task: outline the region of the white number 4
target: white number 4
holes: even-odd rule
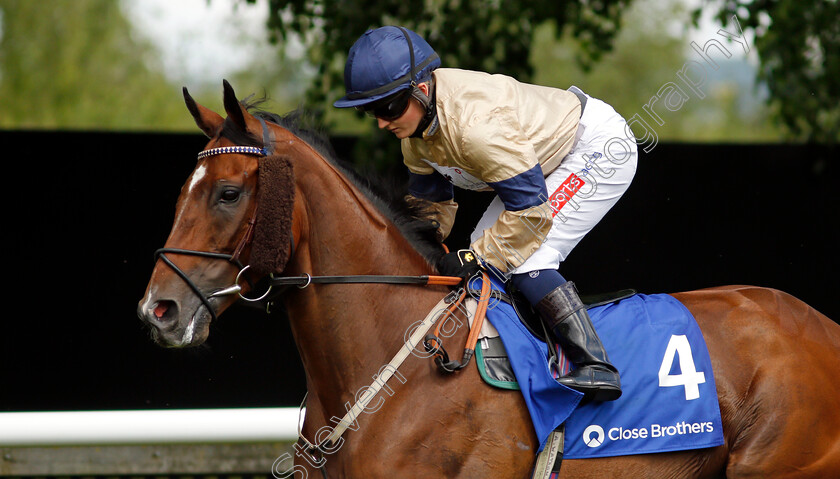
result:
[[[686,400],[698,399],[700,396],[698,384],[705,383],[705,376],[703,372],[697,372],[688,340],[685,335],[672,335],[665,352],[662,363],[659,370],[659,387],[685,386],[685,392]],[[679,362],[680,374],[673,375],[669,374],[673,365],[675,354],[679,354]]]

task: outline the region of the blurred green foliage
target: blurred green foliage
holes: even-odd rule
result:
[[[545,20],[553,20],[560,25],[569,25],[581,46],[581,54],[578,59],[585,65],[590,65],[609,49],[613,38],[620,28],[621,16],[631,0],[566,1],[535,1],[523,2],[496,0],[381,0],[377,1],[363,0],[268,0],[270,12],[269,26],[274,33],[273,41],[285,41],[292,35],[299,35],[307,46],[312,61],[319,73],[310,92],[314,101],[331,97],[335,87],[342,86],[343,58],[351,45],[365,29],[388,24],[400,24],[417,32],[438,48],[443,64],[454,67],[497,72],[528,80],[532,70],[527,60],[534,28]]]
[[[150,129],[160,124],[195,127],[178,98],[179,90],[167,82],[156,62],[155,51],[150,45],[130,35],[131,25],[120,10],[119,3],[111,0],[60,1],[48,3],[24,0],[0,0],[2,15],[2,37],[0,41],[0,128]]]
[[[543,45],[556,40],[571,48],[573,55],[563,55],[564,65],[583,73],[599,67],[599,61],[612,50],[620,32],[627,28],[626,14],[632,0],[584,0],[572,1],[536,0],[525,2],[498,0],[268,0],[270,12],[269,26],[274,33],[274,41],[282,42],[292,37],[301,38],[308,47],[309,59],[317,69],[315,80],[308,93],[308,102],[320,105],[341,95],[343,65],[347,50],[365,29],[391,24],[405,25],[423,35],[439,52],[446,66],[509,74],[523,81],[539,81],[533,73],[545,64],[530,62],[545,58],[535,42],[541,39]],[[710,12],[734,33],[731,15],[736,15],[744,32],[754,36],[760,60],[760,78],[767,83],[769,108],[756,113],[758,117],[774,111],[791,139],[831,142],[838,140],[840,72],[840,3],[833,0],[713,0],[697,9],[693,18],[698,19],[703,9]],[[654,47],[636,48],[621,53],[640,53],[624,59],[613,58],[613,64],[623,68],[610,73],[631,83],[634,69],[662,59]],[[717,128],[699,128],[671,123],[666,129],[681,139],[716,138],[715,131],[729,133],[728,139],[739,138],[726,122],[717,122]],[[722,86],[716,93],[718,100],[734,111],[740,92]],[[654,39],[664,31],[658,24],[648,22],[647,26],[636,31]],[[646,2],[647,18],[664,21],[656,2]],[[550,26],[551,35],[538,39],[535,35],[547,21]],[[727,117],[727,112],[710,112],[708,102],[703,113],[711,117]],[[643,104],[658,91],[658,87],[645,96],[634,99]],[[672,65],[660,64],[676,72],[683,65],[681,60]],[[748,133],[749,138],[764,138],[764,133]],[[741,125],[741,130],[752,130],[751,126]]]
[[[612,104],[626,117],[644,113],[643,108],[694,54],[689,47],[692,13],[682,0],[598,0],[594,1],[418,0],[389,1],[277,0],[227,0],[236,8],[269,8],[268,36],[239,46],[254,60],[248,67],[227,76],[242,97],[252,93],[269,96],[268,108],[282,113],[303,104],[320,115],[332,134],[361,135],[356,156],[373,165],[389,164],[399,157],[398,143],[355,112],[331,108],[331,102],[343,94],[343,68],[346,51],[365,29],[386,24],[403,24],[424,35],[442,56],[444,65],[508,74],[525,81],[564,88],[574,84]],[[112,0],[39,1],[0,0],[0,128],[48,128],[196,130],[181,101],[180,87],[163,68],[157,48],[139,34],[119,2]],[[732,14],[749,36],[751,55],[723,62],[720,71],[709,72],[705,99],[692,98],[676,112],[662,112],[663,125],[655,125],[661,140],[710,141],[771,141],[785,139],[836,142],[840,120],[840,15],[838,1],[772,1],[713,0],[702,5],[733,33]],[[219,110],[221,77],[187,85],[198,101]],[[774,128],[769,120],[774,114],[781,122]],[[299,52],[289,53],[297,43],[303,45]]]
[[[754,44],[760,58],[759,76],[769,89],[769,100],[778,113],[779,118],[793,137],[817,142],[836,143],[840,138],[840,2],[835,0],[705,0],[703,6],[695,10],[693,14],[696,22],[704,10],[711,10],[722,24],[731,25],[735,16],[743,29],[755,35]]]
[[[783,132],[771,123],[772,109],[763,103],[766,92],[756,83],[754,69],[745,57],[736,55],[742,46],[727,44],[724,37],[711,33],[710,38],[700,37],[697,41],[700,45],[712,38],[720,39],[733,57],[727,60],[720,52],[714,52],[719,68],[716,72],[707,66],[703,99],[692,93],[676,75],[688,61],[703,61],[690,47],[689,23],[692,14],[682,1],[636,0],[625,14],[625,25],[615,39],[612,50],[604,54],[599,62],[587,69],[575,61],[579,47],[570,31],[558,35],[555,22],[547,22],[536,29],[530,57],[534,70],[533,81],[538,84],[563,88],[576,85],[588,93],[607,102],[628,119],[637,113],[654,128],[659,137],[672,141],[777,141],[783,138]],[[680,85],[689,98],[677,111],[672,112],[663,107],[661,98],[654,107],[663,124],[656,123],[643,107],[669,82]]]
[[[133,25],[119,2],[112,0],[85,0],[38,2],[23,0],[0,0],[0,128],[32,129],[143,130],[198,132],[182,100],[181,87],[186,85],[197,100],[216,110],[221,110],[222,78],[209,78],[196,82],[176,82],[164,69],[158,48]],[[278,58],[277,48],[263,38],[260,44],[242,44],[242,48],[259,60],[244,70],[226,75],[243,98],[251,94],[268,98],[266,109],[283,112],[298,107],[308,81],[303,58]]]
[[[272,40],[281,43],[293,38],[301,40],[307,49],[309,61],[317,70],[307,96],[307,105],[328,105],[343,92],[343,68],[347,50],[366,29],[389,24],[403,25],[421,34],[436,48],[445,66],[507,74],[525,81],[531,79],[532,69],[528,61],[534,30],[542,22],[553,18],[559,25],[569,25],[581,46],[578,60],[584,65],[591,65],[610,47],[611,41],[620,29],[622,14],[630,0],[570,1],[566,2],[548,1],[468,0],[341,0],[269,0],[269,27],[273,34]],[[325,122],[333,129],[349,133],[359,133],[368,129],[359,125],[360,117],[329,107],[323,110]],[[365,139],[381,147],[383,142],[375,137]],[[373,155],[383,154],[378,147]],[[254,4],[256,0],[242,0]]]

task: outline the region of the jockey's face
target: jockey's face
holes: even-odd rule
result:
[[[418,100],[411,98],[407,110],[399,117],[392,120],[387,120],[380,118],[376,118],[379,129],[386,129],[400,139],[409,137],[418,127],[425,113],[424,109]],[[427,83],[422,83],[417,86],[424,94],[429,95],[429,88]]]

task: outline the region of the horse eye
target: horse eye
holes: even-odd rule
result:
[[[241,194],[238,189],[229,188],[225,189],[221,192],[220,198],[221,203],[234,203],[240,198]]]

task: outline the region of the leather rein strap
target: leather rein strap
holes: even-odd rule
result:
[[[241,299],[252,302],[265,300],[273,286],[297,286],[302,289],[312,284],[343,284],[368,283],[435,285],[444,285],[453,286],[459,284],[460,279],[440,276],[402,276],[370,275],[316,276],[309,275],[290,277],[270,277],[268,291],[258,298],[248,298],[240,294],[242,287],[238,285],[240,278],[248,267],[240,262],[240,257],[243,250],[253,239],[257,211],[255,207],[251,215],[245,232],[231,254],[190,250],[179,248],[161,248],[155,252],[155,258],[160,259],[176,272],[189,286],[207,308],[213,319],[216,319],[216,313],[210,302],[211,298],[238,293]],[[229,261],[235,265],[240,271],[234,284],[206,295],[166,254],[176,254],[198,256]],[[274,153],[273,137],[264,119],[257,117],[262,127],[263,146],[228,146],[211,148],[200,152],[197,157],[200,160],[213,155],[234,154],[243,154],[264,157]],[[291,251],[294,252],[294,238],[291,238]]]
[[[450,361],[447,353],[444,349],[440,337],[440,331],[445,321],[439,321],[433,333],[428,335],[424,339],[424,345],[427,351],[435,356],[435,362],[445,372],[451,373],[464,368],[470,361],[474,354],[475,349],[486,314],[491,295],[490,282],[487,273],[482,273],[482,285],[478,299],[478,303],[471,326],[470,333],[466,341],[463,356],[461,362],[454,360]],[[456,308],[460,307],[467,294],[467,289],[462,289],[460,296],[446,312],[444,319],[453,314]],[[475,290],[469,289],[471,296]]]
[[[326,276],[312,276],[307,274],[302,276],[294,276],[272,277],[269,281],[270,286],[297,286],[302,289],[312,284],[352,284],[365,283],[398,284],[439,285],[456,286],[461,282],[461,278],[455,277],[426,275],[414,276],[372,275],[348,275]]]
[[[250,266],[240,263],[240,254],[253,237],[256,215],[256,207],[246,230],[232,254],[198,251],[175,248],[161,248],[155,252],[156,259],[160,259],[176,272],[202,301],[214,320],[217,316],[209,299],[221,296],[236,294],[246,301],[263,301],[274,286],[305,288],[312,284],[363,284],[367,283],[457,286],[462,282],[462,278],[430,275],[410,276],[376,275],[298,276],[276,277],[270,274],[268,291],[256,299],[243,297],[239,280]],[[483,284],[470,333],[467,340],[462,361],[448,361],[439,336],[442,323],[459,309],[467,293],[463,288],[457,300],[451,302],[452,294],[446,296],[426,317],[414,331],[381,374],[368,388],[366,393],[347,413],[338,423],[326,441],[316,444],[309,441],[300,432],[299,437],[305,443],[307,452],[323,454],[338,441],[346,430],[379,392],[389,379],[421,341],[436,354],[436,363],[446,372],[453,372],[466,366],[473,355],[490,296],[490,284],[487,275],[483,272]],[[176,265],[168,258],[167,254],[189,255],[229,261],[239,268],[239,273],[231,286],[206,294]],[[264,148],[239,146],[212,148],[199,153],[198,160],[216,154],[247,154],[264,157],[273,151],[270,133],[263,119],[258,118],[262,124]],[[426,335],[436,321],[438,325],[433,335]],[[322,465],[321,472],[326,478],[326,468]],[[294,254],[294,238],[292,238],[291,254]],[[442,307],[446,307],[446,312],[441,314]],[[430,346],[432,340],[435,344]]]

